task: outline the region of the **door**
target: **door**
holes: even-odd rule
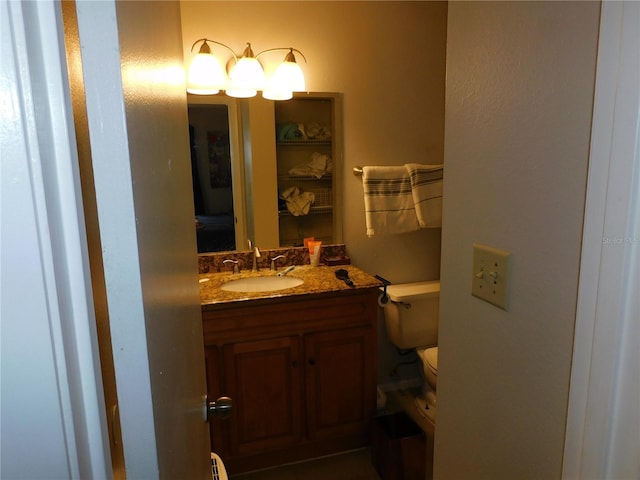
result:
[[[234,399],[234,414],[230,420],[230,449],[232,454],[256,453],[297,444],[302,438],[302,379],[303,369],[300,360],[300,338],[292,336],[231,344],[224,347],[224,366],[226,390],[229,396]]]
[[[124,456],[126,478],[210,478],[208,426],[204,420],[205,373],[191,181],[185,85],[174,72],[183,65],[179,2],[110,2],[77,1],[76,6],[86,106],[86,131],[77,126],[79,135],[88,135],[102,258]]]

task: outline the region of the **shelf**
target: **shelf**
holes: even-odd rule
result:
[[[311,175],[278,175],[278,181],[332,181],[332,174],[326,174],[319,178],[315,176]]]
[[[276,143],[277,146],[331,146],[332,142],[331,140],[278,140]]]
[[[332,205],[315,205],[310,207],[309,214],[298,216],[301,218],[308,217],[309,215],[327,213],[331,213],[333,209]],[[278,211],[279,216],[289,216],[294,217],[287,209]]]

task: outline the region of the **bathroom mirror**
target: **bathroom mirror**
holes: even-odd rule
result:
[[[342,96],[335,93],[301,93],[289,101],[275,102],[260,98],[238,99],[222,95],[208,96],[188,95],[188,108],[198,253],[247,249],[249,239],[264,249],[302,245],[304,238],[312,236],[326,244],[342,243],[341,177],[342,173]],[[282,195],[292,190],[303,198],[312,198],[313,202],[302,214],[292,210]],[[283,135],[284,127],[292,135]]]
[[[243,248],[247,241],[246,203],[244,197],[242,144],[238,100],[224,96],[196,96],[188,95],[188,108],[189,130],[196,232],[199,253],[222,251],[230,251]]]

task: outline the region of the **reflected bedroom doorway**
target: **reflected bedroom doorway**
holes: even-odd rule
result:
[[[231,154],[230,146],[228,106],[223,104],[217,105],[189,105],[188,112],[195,215],[198,253],[236,250]]]

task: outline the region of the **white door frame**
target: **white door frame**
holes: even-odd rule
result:
[[[56,2],[29,2],[1,1],[0,7],[2,26],[2,63],[0,88],[3,109],[0,121],[2,145],[2,230],[1,301],[2,426],[0,474],[9,478],[110,478],[112,473],[94,313],[75,135],[66,67],[61,12]]]
[[[640,359],[637,346],[640,341],[640,304],[638,294],[640,290],[640,232],[639,228],[640,156],[640,49],[640,2],[606,2],[602,4],[600,35],[585,217],[569,406],[564,455],[563,479],[609,478],[637,478],[640,471],[640,381],[637,370]]]

